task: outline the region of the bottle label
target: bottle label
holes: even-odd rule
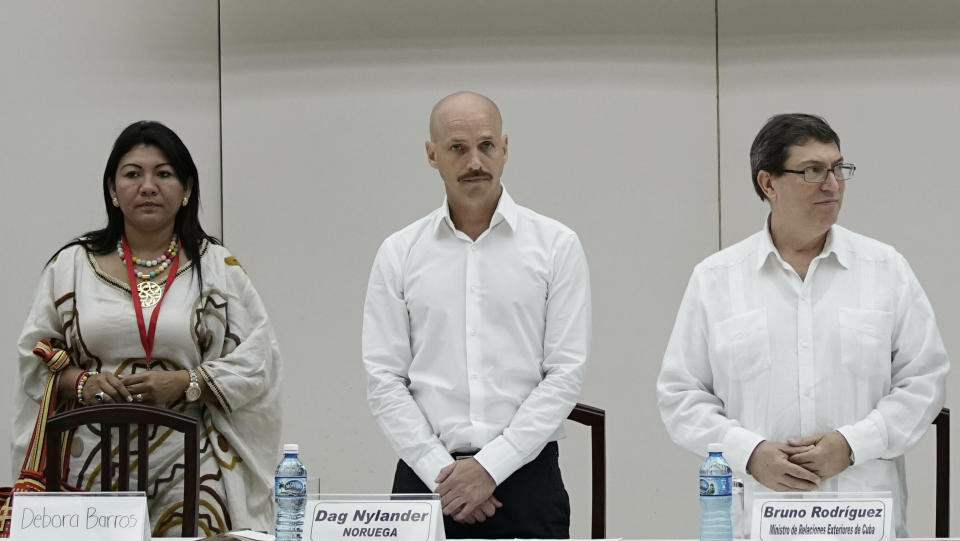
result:
[[[700,475],[700,496],[731,496],[731,476],[708,476]]]
[[[306,494],[306,479],[303,477],[278,477],[275,478],[275,491],[276,497],[301,496]]]

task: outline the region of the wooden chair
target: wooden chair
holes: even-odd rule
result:
[[[950,432],[949,428],[950,414],[949,408],[943,408],[933,422],[936,427],[936,491],[935,514],[935,537],[940,538],[949,538],[949,493],[950,471]]]
[[[568,416],[569,420],[588,426],[591,430],[592,496],[592,506],[591,539],[602,539],[606,538],[605,523],[606,510],[605,501],[606,492],[605,483],[605,410],[587,405],[578,403]]]
[[[119,431],[119,444],[117,481],[119,491],[130,491],[130,425],[136,425],[138,429],[137,448],[137,490],[146,492],[148,488],[148,451],[149,425],[165,426],[184,434],[185,450],[184,501],[182,520],[182,537],[194,537],[198,536],[199,490],[199,442],[198,438],[200,423],[195,419],[167,409],[139,404],[110,404],[79,408],[50,417],[47,424],[46,438],[49,456],[60,456],[61,436],[63,432],[85,425],[100,425],[101,487],[111,487],[113,482],[111,428],[116,427]],[[60,464],[55,460],[48,460],[44,469],[48,492],[60,491]]]

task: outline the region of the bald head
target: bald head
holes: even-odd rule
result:
[[[425,142],[427,159],[431,166],[438,170],[444,182],[452,218],[455,224],[464,216],[460,214],[467,208],[479,211],[485,228],[498,202],[502,189],[500,179],[508,154],[508,136],[502,133],[500,111],[491,99],[476,93],[463,91],[445,97],[436,104],[430,116],[430,140]]]
[[[488,115],[495,127],[498,136],[501,132],[502,126],[502,118],[498,107],[491,99],[483,95],[470,91],[459,91],[443,98],[437,102],[431,112],[429,122],[430,137],[432,142],[437,142],[443,131],[443,127],[451,122],[454,118],[466,115]]]

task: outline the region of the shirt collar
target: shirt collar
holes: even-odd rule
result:
[[[769,228],[770,214],[764,219],[764,225],[762,229],[756,254],[755,268],[759,270],[771,255],[778,258],[778,253],[774,244],[772,238]]]
[[[832,253],[839,264],[845,268],[849,268],[847,242],[843,229],[835,224],[827,231],[826,241],[819,257],[826,258]],[[773,242],[769,227],[770,217],[769,213],[765,220],[756,257],[756,268],[760,269],[765,263],[771,255],[782,260],[778,251]]]
[[[834,224],[828,232],[824,248],[821,254],[825,257],[832,253],[839,264],[845,268],[849,268],[849,258],[848,239],[843,228]]]
[[[516,231],[518,216],[518,206],[508,193],[506,187],[502,185],[502,192],[488,229],[491,229],[502,221],[507,223],[511,230]],[[439,232],[440,225],[446,223],[452,232],[456,229],[451,217],[447,198],[445,195],[442,205],[438,210],[434,225],[435,231]]]

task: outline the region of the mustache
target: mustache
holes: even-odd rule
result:
[[[467,178],[483,178],[487,180],[491,180],[493,175],[483,170],[471,170],[462,175],[458,176],[458,181],[461,181]]]

